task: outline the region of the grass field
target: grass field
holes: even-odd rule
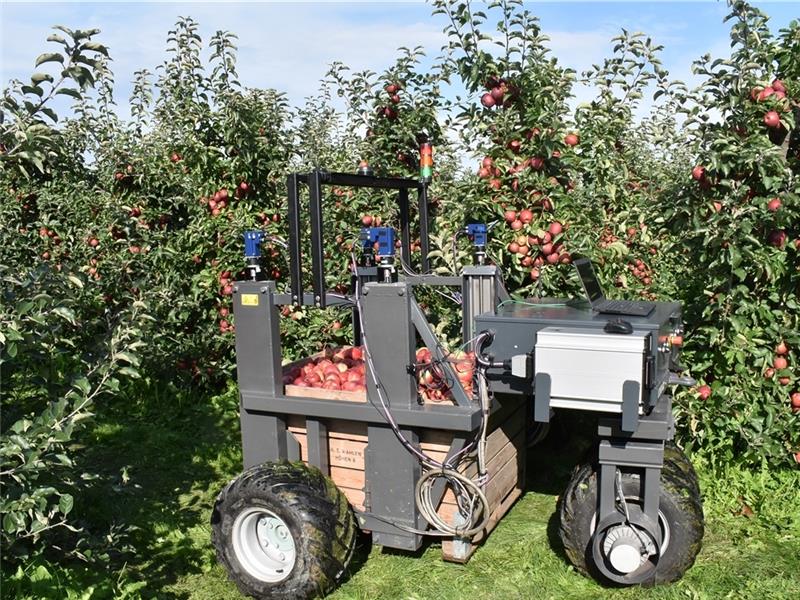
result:
[[[733,468],[712,474],[708,468],[698,464],[704,493],[707,525],[703,551],[685,578],[671,587],[607,589],[579,575],[568,565],[557,538],[556,501],[569,476],[569,466],[582,448],[557,429],[549,441],[530,455],[527,491],[466,566],[442,563],[438,544],[432,544],[413,555],[361,545],[348,578],[330,598],[343,599],[557,599],[637,599],[800,598],[800,472],[748,472]],[[81,567],[55,568],[50,564],[47,578],[33,566],[6,584],[3,597],[92,598],[103,596],[219,600],[241,598],[216,562],[210,542],[209,514],[217,491],[241,469],[236,395],[232,392],[209,398],[162,393],[162,398],[141,403],[131,400],[102,410],[85,458],[111,474],[127,473],[112,486],[98,487],[75,508],[92,524],[130,523],[135,526],[128,538],[135,551],[116,558],[113,572]]]

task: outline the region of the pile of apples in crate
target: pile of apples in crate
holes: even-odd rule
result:
[[[284,374],[283,383],[289,385],[355,392],[366,392],[366,369],[363,346],[346,346],[336,349],[327,349],[319,356],[313,358],[301,366],[295,366]],[[418,392],[422,400],[426,402],[452,401],[451,384],[447,381],[441,368],[433,359],[429,349],[421,348],[416,351],[416,370],[418,381]],[[448,360],[453,365],[457,378],[470,398],[473,390],[474,353],[460,351],[451,355]]]
[[[284,384],[290,384],[301,387],[307,387],[356,392],[362,392],[366,390],[366,367],[363,358],[363,347],[346,346],[338,349],[326,349],[322,355],[313,358],[302,366],[297,366],[288,371],[283,378]]]
[[[441,368],[432,359],[432,354],[428,348],[419,348],[416,353],[416,362],[418,378],[418,393],[424,402],[435,402],[452,401],[451,385],[447,381]],[[464,388],[467,396],[471,398],[473,391],[473,382],[475,359],[473,352],[458,351],[447,358],[453,367],[459,381]]]

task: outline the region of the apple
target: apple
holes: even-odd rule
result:
[[[496,101],[492,94],[487,92],[481,96],[481,103],[484,107],[488,108],[492,108],[496,105]]]
[[[708,385],[702,385],[697,388],[697,393],[700,398],[704,400],[708,399],[711,395],[712,391]]]
[[[553,221],[548,228],[548,232],[553,236],[559,235],[563,231],[563,227],[561,223],[557,221]]]
[[[341,322],[337,321],[334,321],[331,326],[332,330],[336,331],[342,328],[342,326]]]
[[[792,393],[790,397],[791,401],[791,406],[796,409],[800,409],[800,392],[797,392],[797,391]]]
[[[373,217],[370,215],[364,215],[361,220],[363,226],[368,227],[372,225],[373,221]]]
[[[141,248],[138,246],[134,245],[129,247],[129,252],[133,254],[138,254],[141,252]]]
[[[564,139],[564,143],[569,146],[576,146],[579,142],[579,138],[576,134],[572,133],[566,135]]]
[[[764,377],[767,379],[771,379],[774,375],[775,374],[775,370],[771,367],[770,367],[766,369],[764,373]]]
[[[781,248],[784,244],[788,235],[782,230],[772,230],[769,234],[767,240],[769,244],[775,247]]]
[[[396,119],[397,115],[397,111],[393,108],[388,106],[383,108],[383,116],[388,119],[392,120]]]
[[[520,153],[521,147],[521,142],[518,140],[512,140],[507,143],[507,148],[516,154]]]
[[[779,114],[775,111],[769,111],[763,116],[763,121],[766,126],[770,128],[776,128],[780,126],[780,118]]]
[[[771,212],[775,212],[781,207],[782,203],[780,199],[778,198],[773,198],[773,199],[769,201],[767,205],[767,209]]]
[[[788,368],[788,363],[787,359],[781,356],[776,356],[773,361],[773,367],[777,370],[782,370]]]
[[[780,377],[778,380],[781,385],[785,386],[789,385],[791,381],[789,377]]]
[[[502,84],[492,88],[490,92],[491,97],[494,99],[497,104],[501,104],[504,98],[507,88],[504,84]]]
[[[510,225],[512,230],[517,231],[521,229],[522,229],[523,225],[522,221],[518,220],[514,220]]]
[[[529,160],[530,169],[531,168],[535,170],[539,171],[543,169],[544,165],[544,159],[540,157],[534,157]]]
[[[508,210],[504,212],[504,218],[507,223],[513,223],[517,218],[516,212],[512,210]]]
[[[486,156],[482,159],[481,165],[486,168],[489,169],[493,167],[493,160],[490,156]]]
[[[788,348],[785,342],[781,341],[776,347],[774,352],[778,355],[784,355],[788,354]]]
[[[385,86],[385,90],[389,95],[394,94],[399,90],[399,86],[395,83],[391,83]]]
[[[694,180],[699,181],[705,178],[705,167],[700,165],[696,165],[692,170],[691,175]]]
[[[785,94],[787,91],[784,84],[782,80],[778,79],[776,79],[772,82],[771,87],[777,92],[782,92]]]
[[[774,93],[774,89],[773,88],[768,86],[759,92],[758,97],[758,101],[764,101]]]
[[[499,190],[502,186],[502,182],[500,179],[494,178],[489,181],[489,187],[495,190]]]

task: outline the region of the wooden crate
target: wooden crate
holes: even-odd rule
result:
[[[483,540],[521,494],[524,480],[524,467],[526,403],[520,402],[501,408],[490,422],[486,453],[488,480],[485,492],[490,505],[490,521],[486,529],[475,536],[468,543],[447,541],[442,543],[443,557],[447,560],[466,562],[475,550],[475,545]],[[326,421],[328,437],[330,476],[356,509],[363,510],[367,486],[365,471],[365,453],[368,440],[366,423],[330,419]],[[419,432],[420,446],[424,452],[437,460],[444,460],[452,442],[453,434],[442,430],[423,429]],[[308,461],[308,450],[305,417],[291,414],[287,420],[287,428],[299,443],[302,461]],[[437,513],[452,523],[457,510],[454,494],[448,489],[441,502]],[[462,461],[459,470],[471,477],[477,474],[476,458],[472,456]],[[312,388],[299,388],[304,396]],[[329,394],[329,390],[318,390]]]

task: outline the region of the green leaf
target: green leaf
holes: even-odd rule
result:
[[[17,529],[17,525],[11,513],[6,513],[3,517],[3,529],[6,533],[10,534],[14,533]]]
[[[67,95],[79,100],[83,99],[81,93],[77,90],[73,88],[60,88],[54,93],[58,94]]]
[[[69,494],[62,494],[58,504],[59,510],[62,514],[66,515],[72,510],[74,503],[73,497]]]
[[[37,67],[42,64],[48,62],[59,62],[63,64],[65,58],[59,53],[44,53],[37,58],[35,62],[35,66]]]
[[[44,96],[44,90],[37,85],[31,86],[25,85],[21,85],[21,91],[26,94],[34,94],[40,97]]]
[[[72,385],[77,389],[83,393],[84,395],[88,395],[91,389],[89,381],[84,377],[80,377],[74,381]]]
[[[72,324],[76,323],[76,316],[73,310],[62,306],[54,307],[52,311]]]
[[[95,42],[86,42],[81,45],[83,49],[91,50],[102,54],[108,58],[108,52],[107,48],[103,45],[99,43]]]
[[[46,73],[38,72],[31,75],[31,80],[35,86],[44,81],[51,83],[54,81],[53,77]]]
[[[136,370],[130,367],[123,367],[119,369],[118,373],[122,375],[128,376],[134,379],[138,379],[142,377]]]
[[[124,351],[119,352],[115,353],[114,357],[135,366],[138,366],[140,362],[139,358],[135,355]]]

